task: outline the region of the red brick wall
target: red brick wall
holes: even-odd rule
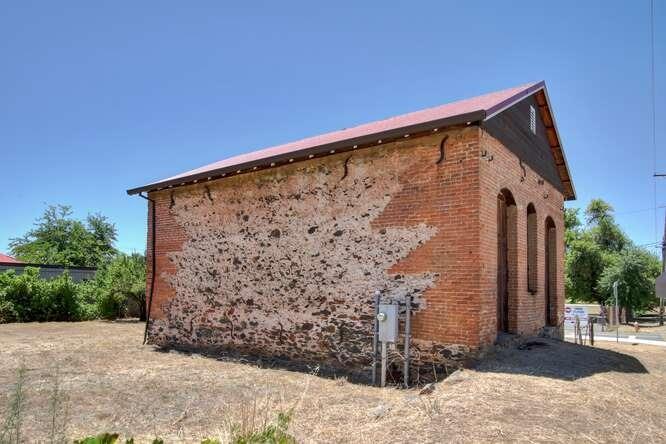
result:
[[[520,163],[518,158],[498,141],[480,128],[480,148],[486,154],[481,160],[480,170],[481,190],[481,236],[482,296],[481,300],[483,324],[480,334],[482,344],[492,342],[496,334],[495,312],[496,308],[497,231],[496,198],[501,189],[510,190],[516,204],[510,217],[509,278],[510,332],[532,335],[545,325],[545,221],[549,215],[555,223],[557,238],[555,256],[557,272],[551,279],[555,287],[554,313],[559,324],[562,318],[564,307],[564,246],[563,195],[550,184],[544,181],[528,166]],[[535,294],[528,292],[527,258],[527,207],[530,202],[536,208],[537,230],[536,243],[537,251],[536,272],[537,286]]]
[[[174,290],[164,278],[169,275],[173,275],[176,271],[175,264],[169,259],[168,254],[174,252],[179,251],[186,240],[186,234],[184,230],[176,221],[174,215],[170,210],[171,202],[171,192],[154,192],[149,194],[149,198],[155,202],[155,216],[157,229],[156,248],[156,268],[157,276],[153,293],[153,300],[151,306],[151,319],[161,319],[165,317],[162,308],[175,294]],[[152,217],[151,212],[153,204],[149,202],[147,216],[147,238],[146,261],[147,273],[146,294],[149,295],[152,278],[152,244],[153,228],[151,223]]]
[[[410,169],[406,177],[406,186],[396,195],[382,214],[373,224],[378,227],[406,222],[417,223],[421,222],[439,227],[438,233],[425,244],[390,270],[395,273],[414,273],[424,269],[439,274],[438,284],[424,292],[428,308],[417,313],[413,321],[414,337],[442,344],[461,344],[473,347],[478,346],[479,314],[478,298],[479,260],[478,242],[479,238],[478,203],[479,199],[478,160],[478,133],[475,126],[464,130],[450,133],[445,146],[445,160],[438,165],[439,151],[432,150]],[[410,157],[415,154],[406,152],[405,156]]]
[[[510,231],[511,330],[531,334],[544,325],[544,219],[549,214],[555,222],[558,235],[557,305],[563,304],[562,252],[562,195],[526,167],[526,177],[515,156],[479,128],[472,126],[421,137],[209,182],[150,193],[157,206],[157,278],[151,316],[150,340],[155,343],[179,343],[190,346],[218,345],[264,355],[347,366],[367,366],[372,334],[372,294],[378,287],[397,297],[412,291],[420,304],[412,323],[416,362],[441,362],[492,342],[496,334],[496,197],[502,188],[510,189],[518,205],[510,209],[516,221]],[[308,232],[299,222],[308,219],[315,236],[328,227],[341,227],[324,249],[311,256],[301,255],[289,265],[273,263],[266,275],[285,284],[275,294],[249,297],[255,289],[264,288],[269,278],[256,273],[256,264],[279,253],[263,251],[274,241],[260,233],[279,229],[278,241],[298,254],[310,245],[300,238]],[[530,201],[536,206],[538,224],[538,293],[527,293],[526,207]],[[311,288],[309,273],[339,266],[341,273],[321,286],[322,291]],[[363,274],[349,280],[359,266],[366,266],[368,261],[389,266],[365,286]],[[300,195],[314,189],[326,191],[317,199],[329,199],[326,205],[303,206]],[[350,206],[362,208],[368,191],[381,202],[368,209],[369,225],[364,229],[365,214],[348,211]],[[277,328],[269,315],[258,320],[251,314],[270,306],[280,306],[274,317],[287,320]],[[402,234],[376,252],[362,251],[379,247],[369,241],[385,233]],[[371,256],[357,265],[345,251],[352,249]],[[217,258],[209,236],[225,240]],[[152,232],[149,224],[148,247],[148,289],[150,284],[150,251]],[[440,164],[440,142],[446,135],[445,158]],[[322,310],[311,312],[313,294]],[[402,237],[412,240],[403,245],[393,248]],[[348,166],[349,177],[341,179],[345,162]],[[236,287],[226,285],[230,280],[238,280]],[[211,288],[206,288],[206,276],[210,276]]]

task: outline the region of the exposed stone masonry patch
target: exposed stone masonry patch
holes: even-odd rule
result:
[[[404,156],[394,156],[394,148],[316,160],[270,171],[239,176],[211,183],[206,187],[191,187],[175,192],[172,213],[188,235],[182,250],[169,256],[176,266],[177,273],[163,276],[175,290],[175,295],[163,308],[166,318],[154,320],[151,330],[152,342],[211,347],[219,346],[253,353],[349,368],[367,365],[370,359],[373,316],[372,295],[376,289],[382,289],[389,298],[412,294],[420,309],[424,308],[423,292],[435,283],[435,273],[391,274],[386,271],[433,236],[438,229],[422,224],[406,227],[373,228],[372,224],[402,187],[400,176],[411,166]]]

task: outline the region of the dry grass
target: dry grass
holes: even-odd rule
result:
[[[142,325],[135,323],[84,322],[76,323],[18,324],[0,326],[0,418],[4,417],[20,363],[25,364],[23,434],[27,442],[48,441],[53,415],[49,407],[53,394],[54,373],[67,402],[67,433],[71,438],[108,431],[139,438],[139,443],[160,435],[168,442],[195,441],[207,436],[228,439],[232,427],[251,429],[274,420],[278,412],[294,409],[290,430],[300,442],[511,442],[666,442],[666,348],[603,343],[596,349],[552,342],[519,350],[514,348],[498,351],[475,370],[466,370],[439,384],[432,395],[418,395],[418,390],[379,389],[350,383],[343,379],[327,379],[291,371],[262,369],[252,364],[220,361],[195,355],[160,352],[141,344]]]

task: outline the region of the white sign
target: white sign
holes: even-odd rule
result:
[[[577,315],[579,319],[581,326],[587,325],[589,317],[588,312],[586,307],[580,306],[565,306],[565,325],[571,326],[575,326],[575,319]]]
[[[662,273],[656,280],[655,286],[657,298],[664,299],[666,299],[666,272],[662,272]]]

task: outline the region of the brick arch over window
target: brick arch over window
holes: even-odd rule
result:
[[[557,238],[556,226],[552,218],[549,215],[545,220],[545,231],[544,235],[545,243],[544,266],[545,274],[544,281],[545,313],[545,326],[552,326],[556,323],[557,295]]]
[[[507,189],[502,189],[497,198],[497,321],[497,332],[515,332],[517,327],[517,224],[517,206],[512,193]]]
[[[527,207],[526,221],[527,233],[526,231],[527,241],[527,247],[526,251],[527,255],[527,287],[529,293],[536,294],[538,288],[537,261],[537,217],[536,210],[533,204],[529,203]]]

